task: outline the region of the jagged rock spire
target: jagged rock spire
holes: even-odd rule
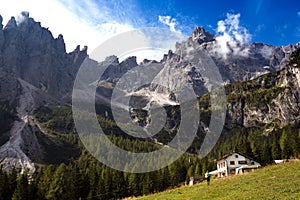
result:
[[[199,42],[200,43],[205,42],[209,42],[214,40],[215,36],[216,35],[212,34],[205,30],[203,26],[200,26],[196,27],[192,33],[191,38],[194,40],[198,40]]]
[[[1,31],[3,28],[3,24],[1,23],[3,23],[3,19],[1,15],[0,16],[0,27]]]
[[[17,28],[17,23],[15,17],[11,17],[11,18],[8,22],[4,29]]]

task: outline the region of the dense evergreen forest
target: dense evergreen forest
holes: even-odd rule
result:
[[[189,154],[184,155],[174,163],[169,166],[154,172],[139,174],[124,173],[105,166],[92,157],[84,148],[76,136],[72,133],[65,137],[59,136],[64,140],[78,144],[82,150],[80,156],[65,163],[50,165],[38,165],[36,173],[30,176],[25,173],[20,175],[17,168],[10,173],[0,170],[0,199],[89,199],[117,199],[129,196],[137,196],[156,192],[178,186],[188,181],[190,176],[203,175],[206,171],[215,169],[215,159],[220,158],[224,154],[236,151],[252,157],[264,165],[270,164],[275,159],[295,157],[299,155],[300,145],[300,123],[296,123],[295,125],[286,127],[268,135],[262,135],[260,129],[252,129],[240,128],[231,130],[222,136],[213,151],[205,158],[201,160],[195,155]],[[109,135],[109,139],[123,148],[134,151],[152,151],[160,147],[157,144],[147,141],[134,140],[120,136]],[[69,126],[63,122],[58,128]],[[56,116],[48,126],[53,126]],[[65,109],[69,113],[71,110]]]
[[[62,107],[51,106],[42,109],[46,112],[39,112],[36,117],[44,122],[44,126],[63,141],[78,145],[81,151],[80,156],[71,159],[63,163],[56,163],[49,165],[37,165],[37,170],[35,174],[31,175],[18,173],[18,168],[10,173],[3,171],[0,172],[0,199],[92,199],[117,199],[129,196],[137,196],[161,191],[169,188],[176,187],[187,182],[191,176],[202,176],[208,170],[213,170],[217,167],[215,161],[223,155],[235,151],[252,157],[264,165],[270,164],[276,159],[295,157],[299,156],[300,146],[300,123],[296,123],[273,132],[268,135],[261,134],[262,128],[237,128],[224,132],[214,149],[207,157],[200,159],[195,155],[188,153],[184,154],[179,160],[169,166],[154,172],[139,174],[124,173],[105,166],[95,159],[85,149],[76,135],[71,118],[71,109],[67,107]],[[108,136],[112,142],[125,149],[136,152],[148,152],[160,148],[160,145],[154,143],[148,140],[137,140],[119,135],[109,134]],[[99,117],[100,124],[104,122],[108,130],[117,130],[114,123],[107,119],[103,119]],[[196,141],[194,144],[196,146],[200,143]],[[65,130],[69,130],[68,134]]]
[[[203,176],[206,171],[216,169],[216,160],[229,153],[235,151],[253,158],[263,165],[272,164],[274,159],[282,159],[298,157],[300,150],[300,120],[284,127],[276,127],[266,134],[264,130],[269,128],[268,126],[244,127],[225,128],[220,138],[212,151],[204,158],[200,159],[197,155],[197,150],[201,145],[204,135],[200,129],[190,149],[182,157],[172,164],[157,171],[141,174],[126,173],[109,168],[97,161],[84,147],[77,135],[73,121],[71,108],[67,106],[54,106],[49,105],[39,108],[34,116],[48,132],[66,143],[76,146],[79,152],[75,157],[72,153],[63,163],[54,161],[50,163],[40,163],[36,165],[37,169],[33,175],[26,173],[20,174],[18,169],[8,172],[0,169],[0,200],[15,199],[60,199],[118,199],[130,196],[137,196],[161,191],[169,188],[176,187],[187,182],[191,176]],[[161,144],[155,143],[149,139],[135,139],[123,133],[112,119],[111,113],[107,113],[108,108],[103,105],[97,105],[98,120],[107,135],[112,142],[122,148],[134,152],[150,152],[161,148]],[[1,126],[1,133],[7,131],[14,116],[15,111],[5,104],[0,104],[0,122],[8,126]],[[168,143],[176,133],[176,123],[169,131],[163,130],[156,136],[161,143]],[[179,108],[170,106],[165,109],[171,116],[169,122],[177,122]],[[293,54],[290,65],[299,64],[300,49]],[[209,111],[202,113],[201,119],[205,122],[210,116]],[[204,100],[205,96],[199,99],[200,107],[209,107]],[[135,111],[142,124],[144,111]]]

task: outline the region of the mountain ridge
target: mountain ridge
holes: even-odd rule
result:
[[[13,163],[18,166],[21,162],[21,167],[27,166],[34,161],[43,160],[45,152],[35,151],[37,149],[42,149],[42,142],[37,138],[42,138],[46,141],[52,141],[53,146],[60,147],[61,143],[59,139],[47,134],[33,116],[34,112],[40,107],[48,104],[63,105],[70,104],[73,85],[77,72],[82,63],[86,61],[97,67],[103,67],[109,62],[109,66],[98,84],[97,103],[108,104],[114,87],[120,78],[129,71],[137,66],[145,66],[152,62],[162,67],[161,71],[155,78],[159,85],[144,86],[134,93],[138,98],[132,100],[130,106],[144,109],[146,105],[157,104],[161,106],[176,104],[177,96],[184,85],[193,85],[196,95],[201,96],[208,93],[209,77],[205,77],[200,71],[206,68],[197,68],[201,57],[194,61],[185,58],[194,55],[198,51],[206,51],[215,63],[223,79],[221,85],[241,81],[245,81],[256,78],[260,75],[281,70],[285,67],[290,56],[295,49],[299,48],[299,44],[279,47],[258,43],[254,43],[247,45],[241,45],[240,49],[249,51],[248,56],[236,55],[233,50],[226,58],[215,50],[219,48],[216,42],[215,35],[209,33],[202,27],[197,27],[186,41],[177,44],[174,52],[170,51],[161,61],[148,61],[138,65],[135,57],[130,57],[120,63],[117,57],[112,56],[100,64],[88,57],[86,46],[81,50],[79,45],[73,52],[66,53],[64,40],[61,34],[55,39],[49,30],[43,27],[26,13],[22,13],[23,21],[19,23],[13,17],[3,29],[2,17],[0,17],[0,102],[6,102],[15,109],[17,118],[12,125],[8,134],[9,138],[0,148],[0,157],[5,159],[9,157],[13,161],[4,161],[9,169]],[[237,99],[232,107],[232,113],[229,113],[230,121],[228,127],[232,124],[243,126],[251,123],[250,119],[246,124],[247,118],[240,113],[246,111]],[[291,75],[286,84],[299,79],[299,71],[288,67],[290,74],[296,74],[296,80]],[[290,98],[299,109],[298,94],[294,98]],[[289,102],[285,101],[289,108],[280,114],[290,112]],[[286,114],[287,118],[281,125],[285,125],[290,120]],[[291,89],[299,89],[299,85],[295,85]],[[293,90],[289,90],[292,96],[294,95]],[[278,118],[274,110],[274,118]],[[206,130],[205,124],[201,129]],[[125,95],[129,91],[123,91]],[[30,167],[34,172],[34,166]],[[31,147],[25,151],[28,146]]]

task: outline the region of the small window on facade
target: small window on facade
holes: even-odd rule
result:
[[[238,158],[238,155],[235,155],[235,158]]]
[[[252,160],[251,164],[254,165],[255,164]]]
[[[230,165],[235,165],[235,161],[230,161]]]

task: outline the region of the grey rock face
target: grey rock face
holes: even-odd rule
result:
[[[244,55],[237,54],[233,51],[226,56],[226,58],[220,53],[218,44],[215,39],[216,35],[211,34],[202,27],[197,27],[186,41],[176,44],[176,50],[167,54],[161,62],[164,66],[161,73],[155,79],[159,84],[161,86],[152,87],[151,89],[161,93],[168,95],[172,93],[176,95],[177,91],[180,91],[184,85],[193,85],[195,93],[199,96],[205,93],[209,90],[209,83],[212,78],[207,76],[203,72],[207,71],[209,67],[203,60],[199,52],[203,52],[211,58],[219,71],[224,83],[229,83],[250,80],[263,74],[280,70],[285,66],[292,52],[299,47],[299,43],[295,45],[290,45],[283,47],[277,47],[261,43],[253,43],[248,45],[244,44],[238,48],[248,53]]]
[[[218,44],[216,40],[217,36],[209,33],[202,27],[196,27],[192,34],[186,41],[176,44],[176,48],[174,52],[170,51],[166,54],[162,60],[158,63],[163,66],[161,71],[155,78],[155,83],[140,89],[151,91],[146,98],[151,99],[153,94],[157,93],[174,102],[178,100],[178,93],[186,86],[192,86],[196,95],[200,96],[208,92],[211,88],[212,76],[208,76],[204,72],[209,69],[199,52],[202,52],[211,58],[220,73],[222,80],[216,84],[226,84],[234,82],[250,80],[267,73],[277,71],[283,68],[286,64],[292,52],[299,47],[299,43],[294,45],[290,45],[283,47],[277,47],[261,43],[243,44],[237,44],[239,48],[244,54],[238,54],[234,51],[230,52],[225,57],[220,53]],[[130,58],[120,64],[116,57],[111,57],[107,59],[114,59],[114,61],[108,61],[112,63],[101,80],[108,82],[101,85],[108,85],[113,89],[114,85],[124,73],[137,66],[136,61]],[[106,89],[99,90],[99,93],[111,93]],[[144,96],[145,92],[138,92],[134,94]],[[145,60],[141,66],[152,61]]]
[[[244,87],[247,83],[248,87],[258,88],[253,90],[249,89],[235,89],[228,93],[227,114],[227,124],[229,127],[239,126],[252,127],[264,125],[271,125],[269,131],[272,131],[272,126],[285,126],[299,119],[300,107],[300,69],[292,66],[287,66],[282,70],[271,75],[267,74],[251,81],[243,83]],[[232,85],[228,88],[235,88],[236,86]]]
[[[42,152],[34,130],[37,129],[36,132],[45,134],[44,138],[51,138],[47,134],[37,122],[32,115],[38,107],[47,103],[60,104],[65,96],[72,92],[73,84],[77,71],[83,61],[87,56],[87,48],[80,50],[79,45],[72,53],[66,53],[65,45],[62,34],[58,38],[54,38],[48,29],[41,27],[40,23],[30,18],[28,13],[23,12],[21,20],[17,22],[13,16],[3,30],[2,21],[2,17],[0,17],[1,26],[0,33],[0,102],[9,102],[11,106],[15,108],[17,112],[17,118],[9,132],[9,140],[0,147],[0,153],[5,169],[10,169],[15,165],[22,168],[30,168],[30,172],[34,172],[34,166],[31,162],[40,162],[44,157],[44,152]],[[53,138],[53,145],[58,145],[59,141]]]
[[[4,38],[3,27],[3,23],[2,25],[3,19],[1,15],[0,16],[0,48],[2,49],[4,42]]]
[[[69,98],[72,91],[73,82],[77,71],[84,59],[87,58],[87,48],[80,50],[79,45],[72,53],[66,53],[64,40],[62,34],[55,39],[48,29],[41,27],[40,23],[34,21],[25,11],[22,15],[22,21],[18,24],[13,16],[4,29],[1,24],[0,37],[0,79],[1,83],[0,94],[1,101],[10,101],[12,104],[18,93],[18,78],[22,79],[52,96],[56,98]],[[200,96],[208,91],[210,77],[207,77],[202,73],[205,68],[199,68],[199,62],[192,58],[200,51],[206,52],[212,59],[216,65],[222,77],[224,83],[249,80],[266,73],[279,70],[285,65],[292,51],[299,47],[299,44],[282,47],[276,47],[260,43],[253,43],[250,45],[242,45],[240,49],[247,49],[249,55],[245,56],[235,55],[233,51],[225,58],[216,51],[218,47],[216,40],[216,35],[211,34],[202,27],[196,27],[192,34],[186,41],[176,44],[176,50],[168,53],[160,63],[163,67],[162,71],[158,75],[155,79],[158,84],[151,85],[148,89],[168,96],[172,96],[172,100],[176,100],[177,91],[180,91],[184,85],[192,85],[196,94]],[[116,57],[109,57],[114,61],[106,60],[111,63],[101,80],[111,83],[112,88],[117,81],[121,76],[134,67],[138,66],[134,57],[129,58],[120,63]],[[94,63],[101,67],[101,63]],[[201,57],[197,59],[201,62]]]
[[[210,42],[214,41],[215,35],[212,34],[208,32],[203,28],[205,27],[199,26],[201,27],[196,27],[193,32],[190,38],[190,40],[196,41],[200,44],[201,44],[205,42]]]
[[[0,33],[0,45],[4,44],[0,50],[1,59],[1,76],[3,79],[0,83],[6,83],[5,90],[0,92],[1,99],[11,101],[17,93],[16,88],[16,78],[22,79],[51,95],[57,98],[63,97],[66,93],[70,93],[72,90],[72,84],[77,71],[81,63],[87,56],[87,47],[82,50],[78,46],[73,52],[66,54],[65,45],[62,34],[55,39],[52,35],[50,31],[45,28],[41,27],[40,23],[36,22],[25,13],[23,16],[23,20],[17,25],[16,21],[13,17]],[[1,35],[3,32],[4,39],[1,44]]]
[[[197,49],[205,51],[210,54],[217,66],[225,82],[232,82],[252,79],[253,78],[265,73],[282,69],[287,62],[289,57],[294,50],[299,47],[299,44],[293,45],[289,45],[285,47],[277,47],[261,43],[254,43],[247,45],[241,45],[240,50],[247,50],[248,54],[244,56],[237,55],[232,51],[225,59],[222,54],[218,52],[218,45],[214,38],[215,36],[208,33],[201,27],[197,27],[193,33],[188,40],[182,43],[177,45],[178,48],[176,49],[175,54],[183,51],[188,48],[193,47]],[[198,35],[194,33],[200,32]],[[198,38],[202,38],[200,42]]]

